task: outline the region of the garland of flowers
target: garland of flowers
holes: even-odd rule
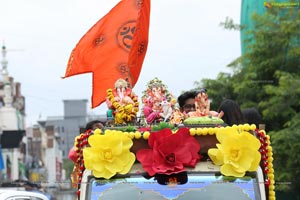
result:
[[[191,136],[196,136],[196,135],[200,136],[211,135],[215,135],[218,130],[228,128],[226,127],[206,127],[202,128],[201,127],[197,128],[190,128],[189,131]],[[139,139],[141,138],[147,140],[149,140],[148,139],[150,135],[150,130],[148,131],[149,130],[144,131],[140,130],[136,131],[134,130],[132,131],[122,131],[125,135],[127,134],[131,139],[136,138],[134,139]],[[254,124],[250,125],[249,124],[245,124],[243,125],[233,125],[232,127],[237,129],[240,130],[251,131],[255,131],[256,127]],[[159,125],[153,126],[151,130],[153,131],[157,131],[160,130],[163,128],[167,128],[171,128],[172,130],[173,125],[166,126],[167,123],[161,122]],[[175,129],[174,128],[173,133],[176,133],[177,129]],[[109,132],[111,130],[106,130],[107,133],[107,131]],[[161,128],[159,128],[160,126],[163,127]],[[156,129],[157,126],[157,130]]]
[[[83,151],[82,149],[88,145],[88,139],[92,132],[92,130],[89,130],[84,133],[81,133],[80,135],[76,137],[74,146],[76,153],[77,158],[74,167],[73,171],[71,175],[72,182],[72,186],[75,188],[77,188],[77,194],[79,200],[80,192],[80,186],[82,179],[83,172],[85,169],[83,155]],[[95,129],[97,130],[101,132],[101,130],[99,129]]]
[[[261,143],[260,151],[262,156],[263,167],[264,167],[263,171],[265,175],[266,179],[265,180],[265,184],[269,189],[269,200],[275,200],[275,188],[274,171],[272,161],[273,163],[273,157],[272,148],[270,145],[270,136],[265,134],[267,133],[263,130],[260,130],[256,129],[257,135]]]
[[[269,200],[275,200],[275,182],[274,178],[273,157],[272,148],[270,145],[270,136],[265,134],[267,133],[263,130],[258,130],[254,124],[250,125],[249,124],[246,124],[242,125],[234,125],[231,127],[235,128],[240,131],[254,131],[256,134],[261,144],[259,151],[261,153],[263,172],[266,178],[265,180],[265,184],[269,191]],[[196,136],[215,135],[217,131],[221,129],[226,129],[230,127],[211,127],[207,128],[205,127],[203,128],[191,128],[189,129],[191,137],[192,136]],[[140,131],[135,131],[137,132],[132,132],[126,133],[131,139],[135,138],[136,139],[142,138],[146,140],[148,140],[150,133],[151,132],[147,131],[141,133]]]
[[[130,93],[130,97],[133,101],[134,102],[132,106],[133,106],[128,113],[128,110],[126,110],[126,106],[119,105],[121,104],[115,100],[112,89],[108,89],[107,92],[107,96],[109,100],[112,104],[113,108],[117,111],[116,112],[120,113],[122,119],[125,119],[126,122],[130,122],[131,121],[136,117],[137,113],[139,110],[139,104],[137,96],[133,93]]]
[[[261,159],[262,169],[265,176],[265,184],[266,188],[269,192],[269,200],[275,200],[275,185],[273,163],[273,157],[272,148],[270,145],[270,137],[266,134],[264,130],[258,130],[255,125],[243,124],[245,125],[234,125],[231,127],[220,127],[198,128],[189,128],[189,136],[197,136],[214,135],[222,129],[224,130],[233,128],[239,131],[253,131],[255,135],[258,139],[260,143],[259,152],[261,155]],[[90,168],[91,164],[87,165],[84,164],[84,158],[87,159],[83,154],[83,149],[87,146],[88,142],[91,132],[87,132],[82,134],[77,138],[75,143],[77,155],[77,165],[80,169],[78,173],[78,183],[81,184],[82,173],[86,168]],[[104,135],[110,135],[112,134],[120,138],[119,134],[124,135],[131,139],[142,139],[148,140],[150,135],[150,131],[135,131],[127,132],[112,130],[106,130]],[[97,128],[93,133],[97,135],[101,134],[101,129],[99,134]],[[125,173],[130,169],[127,167],[121,173]],[[80,196],[80,187],[78,187],[77,195]],[[169,128],[168,135],[172,136]],[[129,163],[130,167],[132,164],[132,158]],[[86,153],[86,156],[90,157],[90,153]],[[177,129],[171,132],[173,133],[177,132]],[[94,141],[94,145],[98,143],[97,141]],[[141,160],[148,160],[142,157]],[[125,151],[129,153],[129,149]],[[130,148],[131,145],[126,145]],[[128,164],[125,165],[128,166]]]

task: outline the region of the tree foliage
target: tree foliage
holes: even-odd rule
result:
[[[71,160],[67,159],[64,159],[63,162],[63,169],[65,169],[66,173],[66,177],[70,177],[73,170],[74,164]]]
[[[246,42],[248,50],[246,54],[237,59],[228,66],[232,69],[232,74],[228,74],[220,73],[216,80],[206,79],[195,83],[196,87],[206,87],[215,108],[220,104],[222,99],[229,98],[236,100],[241,106],[241,108],[256,107],[262,115],[267,131],[270,135],[273,149],[274,157],[275,179],[278,183],[286,183],[291,182],[291,184],[279,184],[275,186],[277,190],[296,192],[300,190],[300,182],[299,184],[300,171],[300,83],[300,9],[292,8],[287,9],[272,7],[264,15],[253,15],[254,29],[248,32],[249,36]]]
[[[233,86],[231,81],[231,74],[227,73],[224,73],[220,72],[216,80],[208,79],[204,79],[200,82],[195,82],[195,85],[198,85],[196,89],[205,88],[209,89],[209,96],[212,97],[211,102],[211,109],[216,110],[217,110],[219,106],[221,101],[224,99],[234,99],[237,97],[236,96],[233,92]]]

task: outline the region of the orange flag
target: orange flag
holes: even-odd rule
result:
[[[150,0],[122,0],[91,28],[80,40],[71,53],[64,78],[79,74],[91,72],[93,73],[93,83],[92,108],[95,108],[105,101],[106,97],[106,90],[114,87],[114,84],[117,79],[122,78],[127,80],[133,88],[138,79],[147,49],[148,41],[150,14]]]

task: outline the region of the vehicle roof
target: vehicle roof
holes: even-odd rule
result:
[[[151,177],[144,177],[144,171],[140,163],[135,163],[128,174],[124,175],[118,174],[111,179],[95,178],[90,170],[85,170],[83,176],[81,187],[81,191],[86,191],[79,194],[81,195],[80,199],[89,199],[93,200],[97,199],[119,199],[121,195],[125,199],[135,199],[134,195],[140,195],[139,198],[160,199],[175,199],[174,195],[180,199],[194,199],[194,195],[205,195],[209,198],[219,199],[223,195],[227,195],[232,192],[236,193],[235,197],[240,196],[236,199],[266,199],[265,194],[263,174],[260,166],[257,171],[253,173],[248,173],[246,177],[228,179],[219,173],[221,168],[210,161],[198,162],[195,168],[186,168],[187,176],[188,178],[185,180],[184,176],[176,176],[176,175],[168,177],[161,176]],[[165,184],[169,181],[175,179],[178,183]],[[244,194],[237,193],[236,188]],[[218,190],[218,193],[214,194],[213,190]],[[128,190],[132,194],[127,194]],[[248,195],[247,198],[242,195]],[[162,197],[164,198],[158,198],[158,196]]]
[[[23,191],[7,189],[8,190],[2,189],[0,189],[0,198],[1,200],[6,198],[13,197],[21,196],[30,197],[36,197],[41,199],[42,200],[48,200],[48,198],[44,195],[39,193],[27,191]]]

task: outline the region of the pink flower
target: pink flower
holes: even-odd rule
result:
[[[142,127],[137,130],[141,132],[151,131],[151,127]]]
[[[194,137],[190,135],[188,128],[180,128],[176,133],[172,133],[171,129],[167,128],[157,132],[152,132],[149,138],[148,143],[151,149],[142,149],[138,151],[136,155],[138,160],[140,161],[142,165],[144,170],[147,171],[150,176],[157,174],[170,174],[177,173],[185,171],[185,167],[194,167],[202,156],[197,153],[200,151],[200,145]]]

